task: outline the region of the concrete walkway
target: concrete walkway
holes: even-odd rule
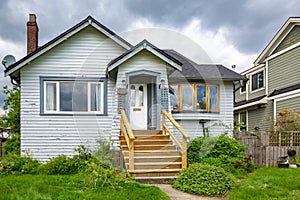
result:
[[[169,196],[171,200],[226,200],[226,198],[224,198],[208,197],[195,195],[190,194],[174,189],[171,185],[167,184],[153,184],[153,185],[158,187]]]

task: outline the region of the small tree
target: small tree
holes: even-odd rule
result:
[[[3,93],[7,95],[7,97],[4,101],[4,105],[3,108],[6,112],[6,113],[1,119],[3,128],[10,128],[9,136],[10,136],[8,140],[6,142],[3,150],[5,154],[11,153],[20,154],[20,90],[18,87],[14,86],[12,88],[8,88],[8,86],[4,86],[3,89]]]

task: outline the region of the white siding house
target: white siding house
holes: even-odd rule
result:
[[[222,123],[229,127],[233,125],[233,81],[241,79],[240,75],[220,65],[199,65],[191,61],[175,51],[163,51],[145,40],[135,46],[133,46],[91,17],[87,18],[41,47],[35,49],[26,56],[7,68],[5,72],[13,81],[21,86],[21,148],[22,154],[28,153],[37,159],[44,161],[52,157],[63,154],[70,156],[74,154],[74,149],[81,144],[94,146],[98,139],[110,139],[114,145],[118,145],[118,140],[120,120],[119,109],[125,109],[133,129],[160,129],[160,113],[162,109],[167,109],[189,134],[194,137],[203,135],[203,128],[199,120],[203,120],[204,126],[209,128],[209,135],[217,135],[223,132],[225,127]],[[184,95],[189,95],[190,101],[190,108],[186,109],[184,103]],[[204,103],[200,105],[200,91],[204,87]],[[176,106],[172,103],[171,95],[177,95],[175,102]],[[135,106],[138,106],[143,115],[138,116]],[[126,89],[126,94],[118,94],[119,89]],[[186,85],[192,85],[189,89],[192,93],[186,93]],[[31,14],[30,22],[35,23],[35,18]],[[171,86],[178,87],[176,91],[171,91]],[[196,70],[198,74],[192,71]]]

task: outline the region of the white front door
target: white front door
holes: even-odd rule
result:
[[[147,85],[145,84],[130,84],[130,124],[132,129],[135,130],[146,130],[147,128]]]

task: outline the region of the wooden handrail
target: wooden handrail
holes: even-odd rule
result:
[[[166,130],[168,133],[173,139],[177,145],[181,150],[182,154],[182,169],[185,169],[187,166],[187,141],[190,137],[183,129],[173,118],[166,110],[162,110],[162,130],[163,134],[166,134]],[[180,144],[179,140],[178,140],[166,123],[165,117],[173,124],[182,135],[182,143]]]
[[[126,143],[128,148],[129,154],[129,170],[134,170],[134,140],[135,138],[129,123],[126,115],[125,110],[121,110],[121,125],[120,123],[121,136],[124,136],[125,138]]]

